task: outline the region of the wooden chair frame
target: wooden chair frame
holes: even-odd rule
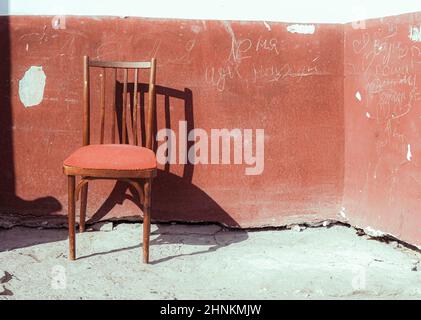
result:
[[[68,215],[69,237],[69,260],[76,260],[75,219],[75,203],[81,193],[79,233],[85,232],[85,225],[88,191],[88,183],[98,179],[111,179],[126,182],[135,188],[143,205],[143,263],[149,263],[149,248],[151,204],[151,192],[152,180],[156,175],[156,169],[138,170],[120,170],[90,169],[71,167],[64,165],[62,170],[68,177]],[[89,145],[91,139],[90,114],[90,68],[102,68],[100,79],[100,144],[104,144],[105,102],[105,68],[120,69],[124,70],[123,93],[121,143],[126,145],[127,126],[126,117],[128,69],[134,70],[133,120],[133,143],[138,146],[137,105],[138,74],[141,69],[150,69],[148,100],[148,110],[145,117],[146,136],[145,147],[149,149],[153,149],[153,127],[156,105],[155,79],[156,59],[152,58],[150,62],[131,62],[97,61],[90,60],[88,56],[84,56],[83,116],[83,146]],[[112,135],[114,138],[117,123],[116,108],[114,108],[112,128]],[[82,177],[76,186],[76,175]]]

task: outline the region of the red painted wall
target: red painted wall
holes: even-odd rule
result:
[[[1,162],[2,186],[0,190],[2,214],[16,212],[22,216],[29,215],[52,216],[66,214],[67,199],[66,180],[61,168],[63,159],[82,143],[82,56],[86,54],[96,59],[123,60],[144,60],[155,56],[158,62],[157,82],[161,87],[158,98],[158,129],[168,126],[176,130],[179,120],[187,120],[189,129],[202,127],[209,135],[212,128],[265,129],[264,170],[261,175],[245,175],[246,165],[172,165],[161,169],[153,187],[153,218],[162,221],[218,221],[228,225],[244,227],[274,225],[337,218],[341,207],[344,168],[343,63],[343,31],[341,25],[316,25],[315,34],[301,34],[288,32],[284,23],[265,23],[204,21],[66,17],[64,29],[54,29],[50,17],[1,17],[1,32],[9,67],[5,63],[2,91],[2,157]],[[124,186],[106,182],[95,182],[89,189],[88,215],[100,218],[139,216],[139,208],[130,200],[131,194]],[[25,108],[19,97],[19,81],[31,66],[41,66],[46,75],[46,84],[42,102],[36,106]]]
[[[344,73],[345,139],[344,211],[354,224],[387,232],[414,244],[421,245],[421,125],[421,41],[410,40],[410,29],[414,38],[421,27],[421,13],[416,13],[366,21],[364,29],[355,28],[363,25],[345,25]],[[355,97],[358,91],[361,99]]]

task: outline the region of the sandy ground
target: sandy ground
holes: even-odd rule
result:
[[[141,264],[141,243],[142,225],[138,223],[113,225],[109,223],[102,226],[102,231],[92,231],[77,235],[77,260],[73,262],[67,260],[67,229],[43,229],[19,227],[0,230],[0,299],[309,299],[357,299],[361,298],[380,299],[384,298],[399,299],[404,298],[421,299],[421,254],[406,248],[395,242],[388,244],[357,235],[355,229],[342,226],[334,226],[330,228],[310,228],[299,230],[234,231],[225,229],[217,225],[153,225],[151,241],[151,265]]]

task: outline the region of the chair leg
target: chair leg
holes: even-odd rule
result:
[[[149,264],[149,248],[150,228],[150,218],[151,218],[150,214],[151,200],[151,184],[152,180],[148,179],[144,184],[144,205],[143,232],[143,262],[147,264],[148,262]]]
[[[75,260],[75,255],[76,257],[75,250],[75,176],[68,176],[68,218],[69,240],[69,259],[71,260]]]
[[[86,210],[87,206],[88,186],[88,183],[87,183],[82,186],[81,194],[80,211],[79,231],[81,233],[83,233],[85,230]]]

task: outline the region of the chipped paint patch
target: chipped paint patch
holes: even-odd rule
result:
[[[314,34],[315,30],[315,25],[299,24],[293,24],[295,25],[290,25],[287,27],[287,31],[291,33],[308,34]]]
[[[372,237],[382,237],[386,235],[385,233],[379,230],[373,229],[373,228],[369,226],[365,228],[364,227],[364,232],[368,235]]]
[[[372,117],[371,116],[369,112],[366,112],[366,117],[368,118]]]
[[[414,27],[410,26],[409,35],[409,39],[416,42],[421,42],[421,25],[418,27]]]
[[[362,99],[361,95],[359,91],[357,91],[355,95],[356,99],[359,101],[363,100]]]
[[[409,143],[407,146],[407,153],[406,157],[408,161],[411,161],[412,158],[411,147]]]
[[[265,21],[263,21],[264,25],[267,29],[269,31],[271,31],[271,28],[269,24]]]
[[[19,82],[19,96],[21,101],[25,107],[29,107],[34,106],[40,104],[43,99],[44,92],[45,86],[46,76],[41,66],[31,66],[25,73],[23,78]]]
[[[191,27],[191,31],[195,33],[198,33],[202,31],[202,27],[197,25],[192,25]]]
[[[341,209],[339,213],[339,214],[342,218],[347,219],[345,209],[345,207],[341,207]]]
[[[226,21],[223,21],[223,24],[226,30],[231,37],[232,41],[235,43],[236,39],[235,34],[231,26],[230,22]]]

